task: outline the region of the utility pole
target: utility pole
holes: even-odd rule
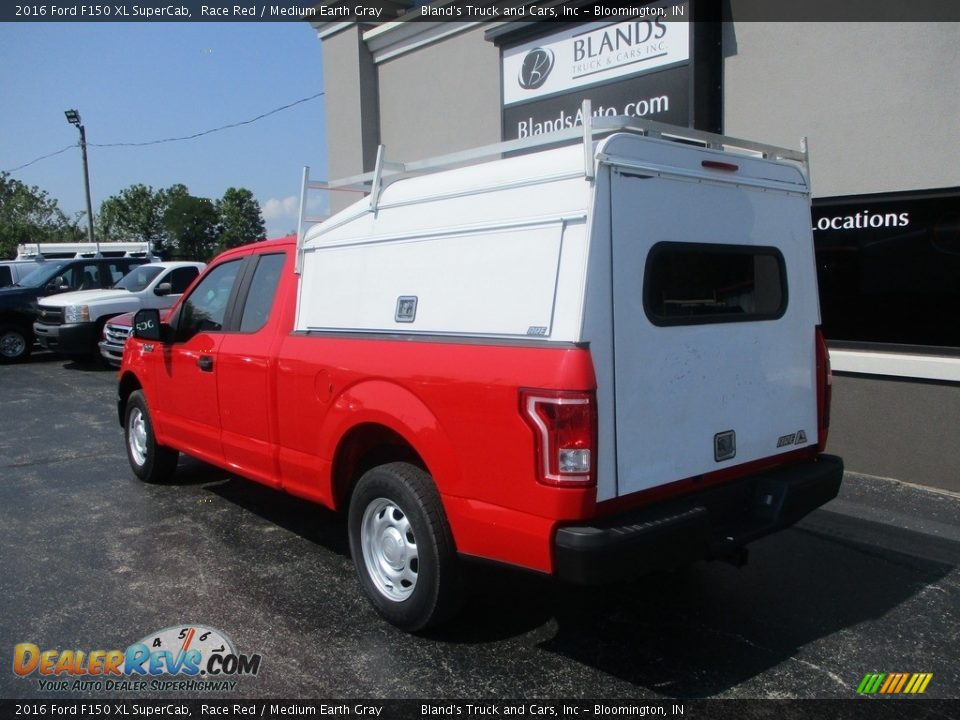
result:
[[[65,116],[69,123],[77,126],[79,130],[83,164],[86,201],[88,224],[88,238],[90,243],[95,244],[96,248],[96,255],[100,257],[100,251],[99,242],[95,239],[89,176],[85,128],[81,121],[78,111],[74,109],[65,111]]]

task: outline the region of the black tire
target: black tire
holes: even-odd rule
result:
[[[33,340],[33,334],[16,325],[5,325],[0,328],[0,362],[21,362],[29,357]]]
[[[140,479],[149,483],[164,483],[171,479],[176,469],[179,456],[178,451],[157,444],[143,391],[137,390],[130,395],[127,401],[124,427],[125,445],[129,463],[135,475]]]
[[[456,552],[447,520],[439,496],[430,476],[421,469],[407,463],[397,462],[373,468],[361,477],[351,496],[348,521],[350,548],[361,586],[373,606],[384,619],[402,630],[414,632],[438,625],[453,615],[459,604],[459,589]]]

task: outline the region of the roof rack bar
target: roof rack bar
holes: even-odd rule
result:
[[[620,130],[636,131],[650,137],[697,142],[709,148],[732,151],[741,150],[762,154],[766,158],[777,159],[805,163],[807,158],[804,152],[729,136],[720,135],[690,128],[685,128],[649,120],[645,120],[623,116],[595,118],[593,124],[596,131],[605,132]]]
[[[378,146],[370,196],[370,208],[375,214],[377,210],[377,205],[382,185],[385,157],[385,145],[379,144]]]
[[[468,163],[475,160],[551,144],[580,138],[582,134],[581,128],[573,127],[549,134],[550,139],[549,143],[542,141],[542,135],[495,143],[446,155],[405,163],[385,162],[381,179],[389,178],[402,174],[416,174]],[[329,182],[331,189],[364,188],[369,192],[374,178],[374,173],[369,172]]]
[[[377,168],[373,171],[329,182],[325,188],[332,190],[350,190],[368,192],[374,195],[370,208],[375,209],[384,180],[459,166],[481,159],[577,140],[584,143],[584,174],[590,180],[594,175],[593,141],[599,136],[619,131],[628,131],[659,139],[693,142],[707,148],[738,154],[759,155],[765,158],[795,162],[807,166],[807,156],[805,152],[658,122],[629,116],[593,116],[590,100],[585,100],[580,111],[584,120],[582,127],[565,128],[557,131],[492,144],[417,161],[402,163],[385,161],[385,147],[378,148]]]
[[[308,191],[311,187],[312,183],[309,179],[309,166],[304,166],[302,172],[302,183],[298,217],[298,226],[294,274],[299,275],[301,271],[303,250],[306,229],[308,224],[306,215],[307,197]]]

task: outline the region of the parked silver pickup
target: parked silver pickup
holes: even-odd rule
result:
[[[38,305],[37,316],[33,326],[34,333],[39,343],[44,347],[64,355],[89,357],[98,355],[98,346],[106,321],[118,315],[145,308],[164,309],[172,307],[206,265],[199,262],[161,262],[137,266],[110,288],[72,292],[44,298]]]

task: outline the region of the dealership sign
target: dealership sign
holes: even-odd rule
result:
[[[502,62],[504,106],[525,102],[549,95],[568,92],[575,89],[644,73],[689,60],[689,22],[656,18],[616,23],[596,23],[572,28],[556,35],[530,42],[504,51]]]
[[[690,81],[692,24],[688,19],[687,2],[671,6],[669,17],[655,13],[659,6],[646,6],[652,13],[625,21],[577,24],[550,35],[533,39],[502,49],[503,139],[514,139],[581,125],[580,109],[583,99],[591,99],[594,115],[623,115],[648,118],[684,126],[692,125]]]

